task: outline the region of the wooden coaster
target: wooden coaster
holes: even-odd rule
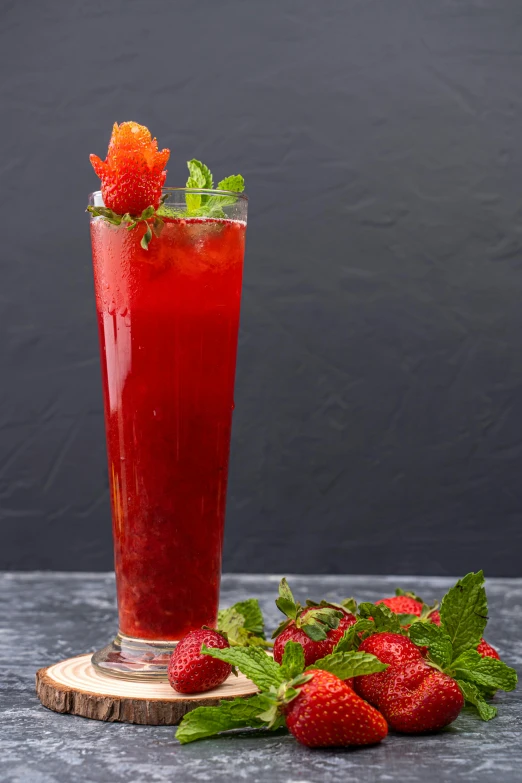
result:
[[[97,672],[91,664],[91,654],[86,654],[62,661],[49,667],[40,669],[36,674],[36,692],[42,704],[53,711],[78,715],[96,720],[125,722],[148,725],[176,725],[187,712],[199,706],[215,706],[222,699],[230,699],[249,696],[257,693],[257,687],[240,672],[237,677],[232,674],[224,684],[213,690],[200,694],[189,695],[176,693],[167,682],[136,682],[105,676]]]

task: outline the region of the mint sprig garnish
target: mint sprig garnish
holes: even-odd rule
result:
[[[226,217],[222,207],[232,205],[237,201],[237,197],[231,194],[221,194],[211,195],[203,193],[186,193],[187,217],[207,217],[222,218]],[[187,162],[189,176],[186,184],[186,188],[213,190],[213,177],[209,168],[200,161],[193,159]],[[240,175],[232,175],[218,182],[217,190],[229,191],[240,193],[244,191],[244,178]]]
[[[221,732],[241,728],[260,728],[275,730],[285,725],[284,712],[286,705],[298,696],[302,685],[313,677],[304,667],[305,662],[303,649],[300,644],[289,641],[285,646],[281,665],[277,664],[265,651],[255,647],[239,647],[224,649],[202,647],[202,653],[228,662],[235,666],[260,688],[260,693],[246,699],[224,700],[216,707],[199,707],[183,717],[175,737],[183,744],[214,735]],[[318,661],[309,668],[329,671],[343,679],[384,670],[386,666],[374,656],[366,653],[350,652],[333,654]]]
[[[325,602],[318,604],[309,601],[309,607],[303,607],[300,603],[296,602],[286,579],[282,578],[279,587],[279,596],[276,600],[276,605],[286,618],[273,633],[272,638],[276,637],[293,622],[312,640],[319,641],[326,639],[329,631],[337,628],[344,613],[341,608],[336,608]]]
[[[174,205],[162,205],[157,212],[160,217],[166,217],[170,216],[191,218],[206,217],[217,219],[227,218],[223,207],[230,206],[237,202],[237,194],[242,193],[245,185],[243,175],[233,175],[225,178],[218,182],[217,187],[213,189],[213,176],[209,168],[199,160],[193,159],[187,162],[189,174],[185,187],[196,190],[214,190],[214,193],[185,193],[186,210]],[[219,191],[232,191],[229,193],[219,193]]]
[[[217,630],[225,634],[231,646],[256,646],[273,647],[272,642],[266,641],[263,616],[258,599],[248,599],[218,612]]]
[[[481,640],[487,621],[487,605],[483,571],[476,573],[470,573],[456,583],[442,599],[440,613],[440,626],[427,622],[419,622],[412,625],[409,630],[410,639],[419,646],[428,648],[428,662],[448,675],[456,679],[468,704],[475,707],[482,720],[488,720],[496,716],[496,709],[487,704],[486,699],[498,690],[510,691],[516,687],[517,679],[516,671],[499,660],[482,656],[475,650]]]

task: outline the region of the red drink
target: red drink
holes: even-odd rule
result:
[[[218,603],[240,301],[246,223],[241,220],[167,218],[159,238],[154,236],[147,251],[139,246],[146,227],[129,230],[96,217],[91,223],[96,296],[100,339],[120,629],[121,634],[145,640],[177,640],[191,630],[216,623]]]

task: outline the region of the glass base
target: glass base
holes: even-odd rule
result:
[[[130,637],[118,632],[113,642],[93,654],[91,660],[95,669],[102,674],[123,679],[139,681],[166,681],[168,664],[172,653],[177,643],[176,641],[166,641],[146,640]]]

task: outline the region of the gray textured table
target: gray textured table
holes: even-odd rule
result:
[[[181,747],[174,739],[174,728],[102,723],[51,712],[41,706],[33,693],[36,668],[101,646],[117,627],[112,574],[0,574],[0,780],[4,783],[137,783],[247,780],[251,783],[352,783],[468,781],[474,783],[520,783],[522,779],[522,701],[518,691],[499,697],[499,717],[486,725],[470,714],[462,714],[454,725],[437,735],[414,737],[394,735],[378,746],[368,749],[311,751],[297,745],[288,734],[262,735],[244,732],[241,736],[226,736]],[[339,598],[351,595],[373,601],[390,593],[397,584],[415,589],[428,599],[439,597],[453,581],[436,578],[291,576],[290,583],[299,597]],[[509,665],[522,669],[522,580],[497,579],[487,583],[491,618],[487,635]],[[278,580],[275,576],[227,576],[223,578],[222,605],[252,596],[260,598],[270,627],[275,627],[278,614],[273,603]]]

